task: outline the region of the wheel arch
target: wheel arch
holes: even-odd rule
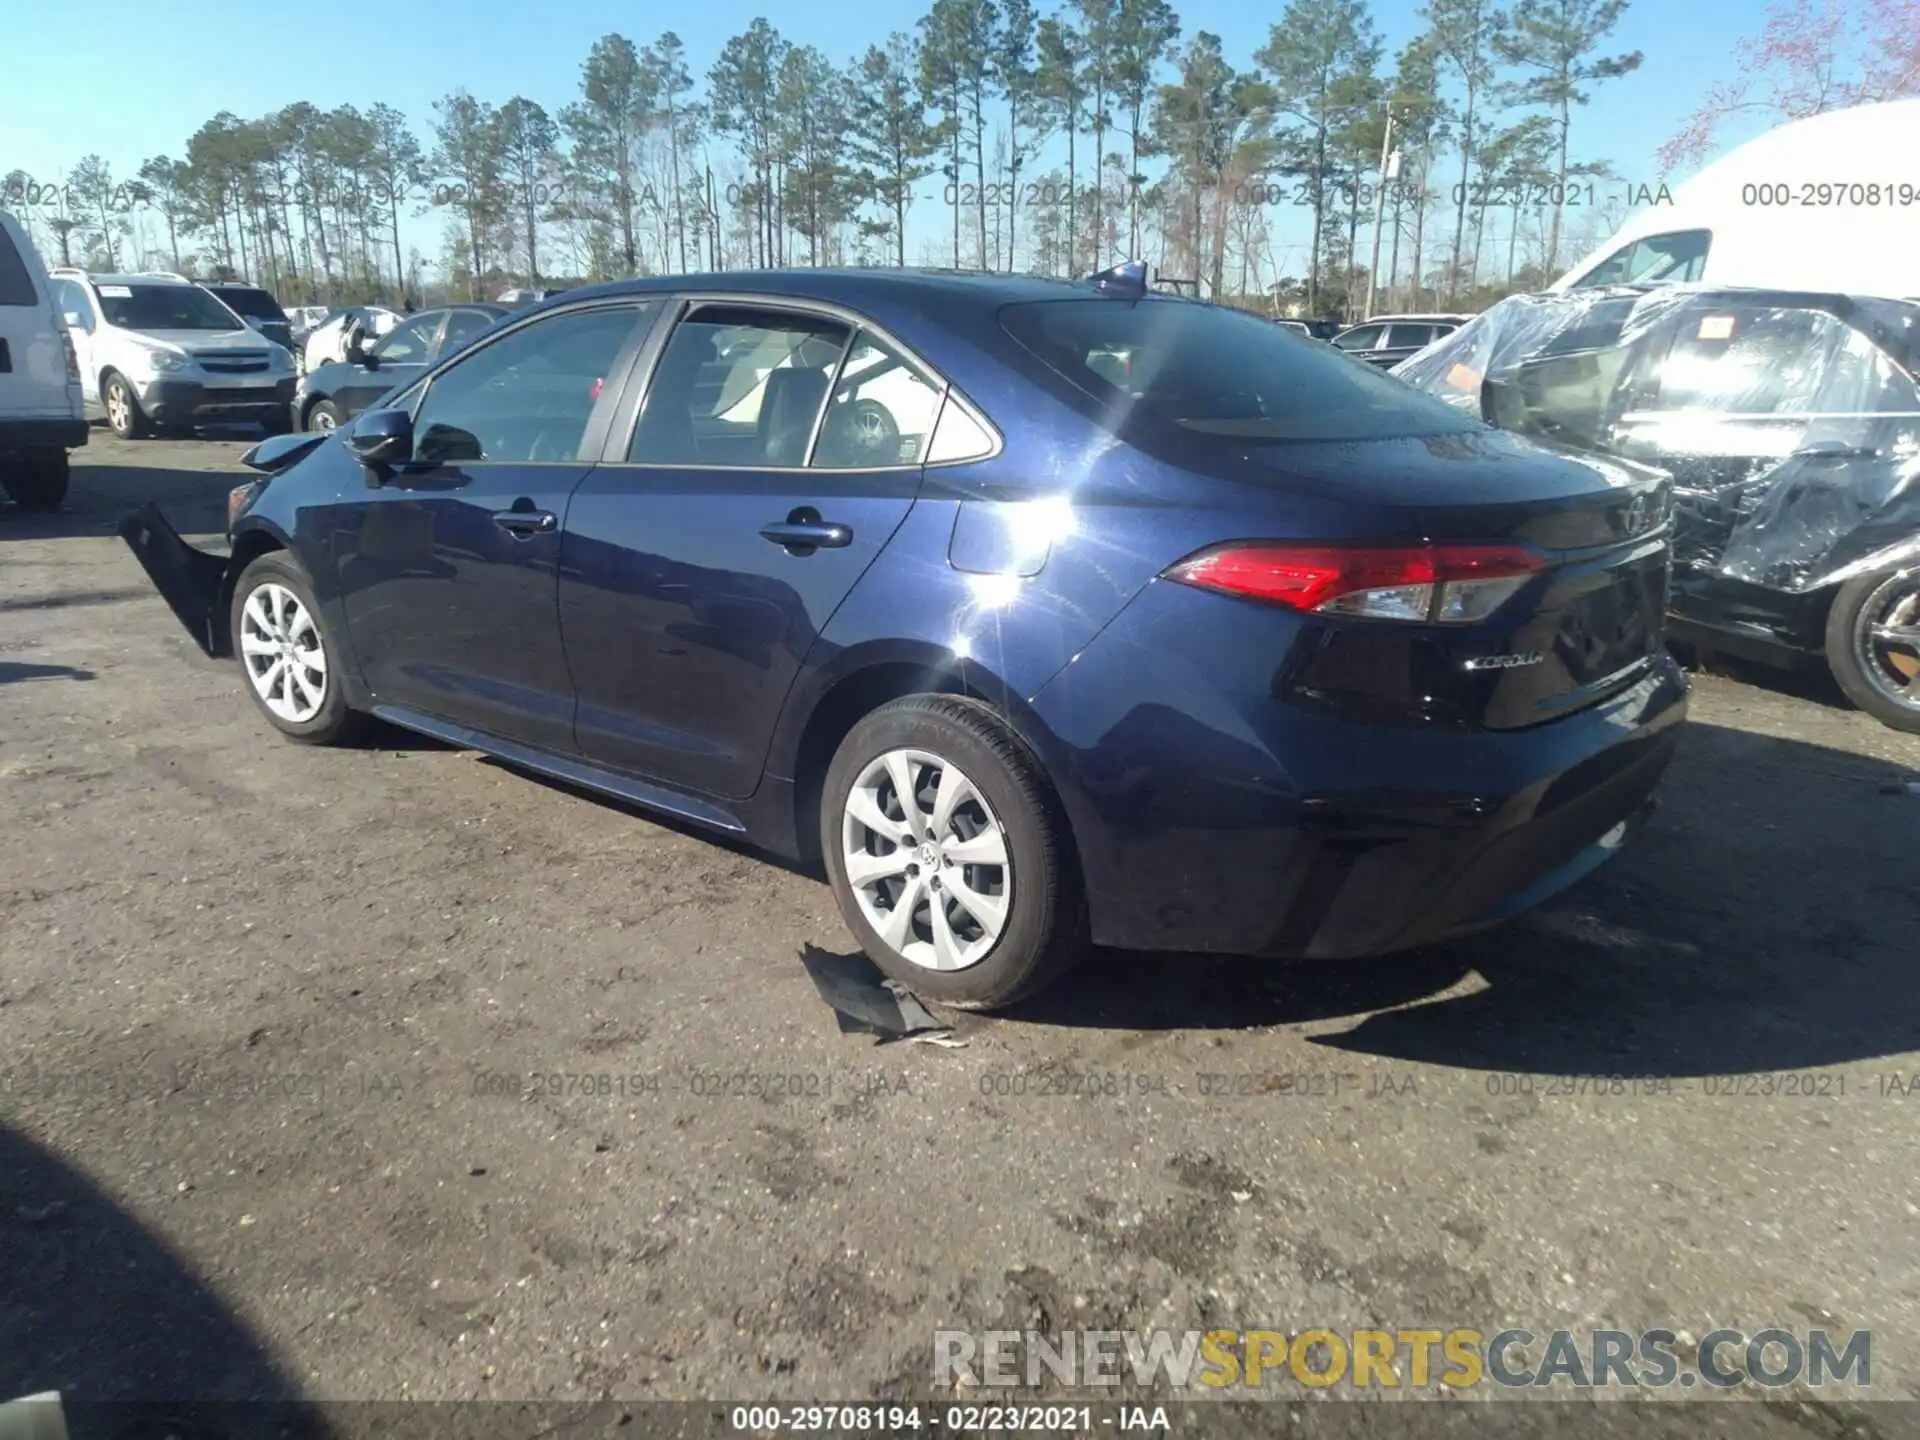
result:
[[[931,644],[891,642],[844,651],[815,676],[804,695],[796,696],[769,760],[768,774],[790,780],[795,845],[803,861],[820,859],[819,829],[821,798],[827,771],[841,742],[860,719],[886,703],[915,694],[949,694],[974,700],[1006,723],[1038,756],[1051,784],[1054,779],[1043,748],[1035,742],[1038,722],[1021,697],[980,661]]]
[[[233,642],[231,631],[231,611],[238,580],[247,567],[262,555],[291,548],[285,537],[264,523],[257,522],[236,532],[232,538],[230,558],[223,578],[219,605],[215,613],[216,623],[230,655]]]

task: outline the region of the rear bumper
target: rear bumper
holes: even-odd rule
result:
[[[1183,597],[1171,597],[1173,629],[1117,623],[1031,701],[1041,731],[1032,738],[1055,779],[1077,843],[1096,943],[1124,948],[1346,959],[1406,949],[1485,927],[1528,910],[1610,858],[1637,826],[1674,752],[1688,706],[1686,677],[1666,654],[1631,687],[1588,709],[1527,729],[1492,732],[1370,725],[1302,710],[1276,699],[1230,625],[1204,628]]]
[[[86,446],[89,430],[86,419],[79,417],[30,417],[26,418],[0,418],[0,455],[43,449],[71,449]]]
[[[225,657],[231,653],[230,622],[226,611],[228,558],[198,549],[186,543],[151,501],[124,519],[118,531],[157,589],[201,649],[210,656]]]
[[[154,380],[139,387],[138,398],[142,409],[152,420],[163,424],[268,422],[289,417],[298,377],[289,374],[270,385],[245,386],[172,379]]]

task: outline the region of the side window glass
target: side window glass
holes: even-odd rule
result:
[[[925,459],[926,464],[942,464],[962,462],[982,458],[991,453],[995,442],[994,436],[975,420],[950,394],[941,410]]]
[[[813,469],[853,469],[917,465],[923,460],[939,408],[941,391],[891,347],[863,332],[851,348],[835,382],[812,461]]]
[[[55,304],[63,313],[63,319],[70,314],[73,318],[73,323],[84,332],[91,333],[93,329],[93,319],[91,307],[87,297],[79,285],[69,280],[56,281],[55,292]]]
[[[1386,348],[1412,347],[1417,348],[1423,347],[1430,343],[1435,333],[1434,327],[1426,325],[1396,324],[1388,328]]]
[[[382,362],[392,364],[425,362],[433,338],[442,317],[437,313],[415,317],[392,330],[372,347],[372,351]]]
[[[1339,348],[1346,351],[1361,351],[1374,348],[1380,337],[1382,330],[1381,326],[1365,326],[1345,333],[1335,338],[1333,343]]]
[[[442,355],[449,355],[462,348],[490,325],[492,318],[483,312],[464,310],[456,310],[449,314],[440,346]]]
[[[433,378],[414,416],[416,459],[442,462],[569,462],[578,460],[586,429],[611,368],[645,308],[630,305],[569,312],[544,318],[479,349]]]
[[[703,306],[677,325],[656,367],[627,459],[643,464],[802,468],[834,374],[847,347],[849,327],[822,317],[749,307]]]

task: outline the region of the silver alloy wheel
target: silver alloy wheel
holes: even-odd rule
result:
[[[335,417],[331,411],[323,407],[317,407],[309,414],[308,421],[310,430],[317,432],[332,432],[336,427]]]
[[[105,401],[109,422],[116,433],[123,433],[131,427],[131,398],[124,384],[116,379],[107,386]]]
[[[1855,657],[1870,685],[1903,707],[1920,709],[1920,570],[1908,569],[1889,576],[1861,606],[1855,626]]]
[[[1014,897],[1012,868],[1005,830],[978,787],[952,763],[923,749],[899,749],[881,755],[861,770],[844,803],[842,853],[846,878],[861,913],[888,947],[913,964],[939,971],[963,970],[984,960],[1006,927]]]
[[[326,654],[317,626],[297,595],[284,585],[270,581],[258,585],[249,595],[242,609],[241,652],[250,681],[260,699],[272,714],[290,723],[301,724],[312,720],[324,703],[328,681]]]

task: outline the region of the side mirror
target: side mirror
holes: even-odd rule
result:
[[[346,433],[346,444],[355,455],[376,477],[383,478],[395,468],[413,458],[414,443],[412,417],[405,409],[388,409],[368,412]]]

